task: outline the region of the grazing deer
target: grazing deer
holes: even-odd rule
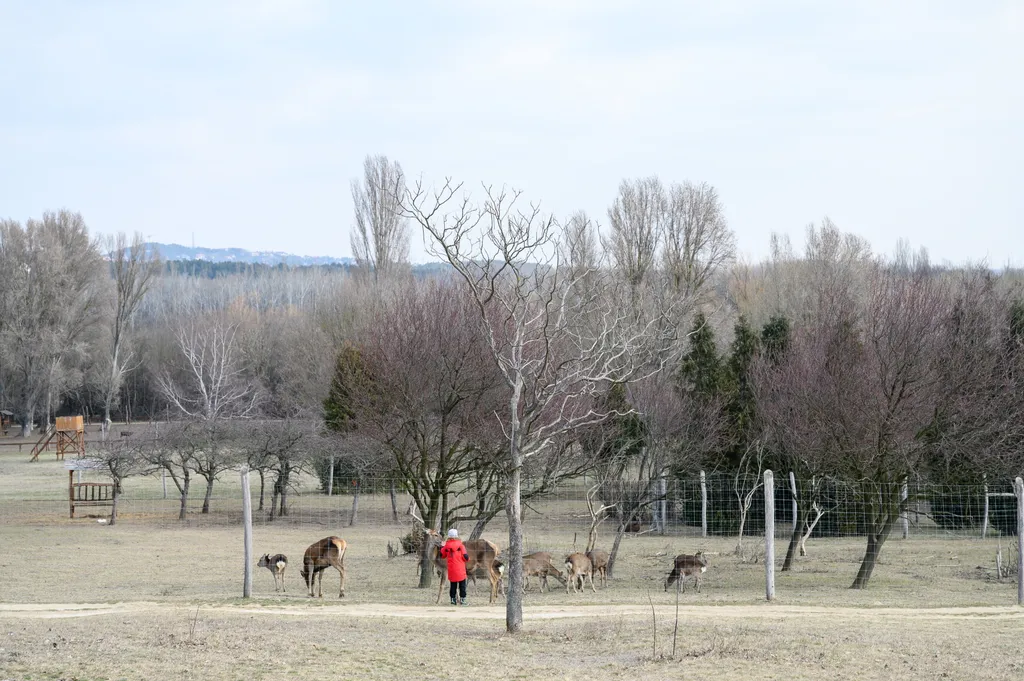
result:
[[[276,554],[272,556],[269,554],[264,554],[259,560],[258,567],[264,567],[271,571],[274,577],[275,583],[275,592],[279,591],[286,592],[284,585],[284,575],[287,564],[287,557],[283,554]]]
[[[568,580],[566,584],[566,594],[569,590],[569,583],[571,583],[574,593],[583,593],[585,589],[585,579],[588,577],[592,588],[595,594],[597,592],[593,582],[593,565],[590,558],[586,555],[582,553],[577,552],[567,556],[565,560],[565,564]],[[579,584],[579,590],[577,590],[577,581]]]
[[[314,597],[313,586],[316,581],[319,586],[319,597],[323,599],[322,585],[323,571],[332,566],[340,572],[340,586],[339,599],[344,597],[344,588],[345,576],[344,557],[347,547],[345,540],[335,536],[329,536],[309,546],[306,550],[303,557],[303,566],[300,573],[306,583],[310,597]]]
[[[466,565],[467,577],[475,583],[477,570],[484,570],[490,583],[490,593],[489,602],[493,602],[501,589],[501,583],[504,566],[496,559],[501,550],[493,543],[484,539],[471,539],[464,542],[469,559]],[[444,541],[439,533],[433,529],[427,529],[426,533],[430,554],[430,558],[439,577],[439,587],[436,602],[439,603],[444,584],[447,579],[447,561],[440,556],[440,549]]]
[[[609,560],[609,553],[605,551],[594,549],[584,554],[591,560],[592,566],[592,571],[598,574],[603,587],[607,587],[607,568]]]
[[[693,575],[698,594],[700,591],[702,579],[702,574],[706,571],[708,563],[703,551],[698,551],[695,555],[685,554],[681,554],[675,557],[673,570],[669,574],[665,583],[665,592],[678,578],[681,590],[686,590],[683,586],[683,578]]]
[[[540,591],[543,593],[547,587],[547,580],[548,576],[555,577],[561,584],[566,585],[566,580],[563,576],[561,571],[554,566],[550,553],[541,551],[523,555],[523,590],[526,591],[528,584],[529,577],[536,576],[540,578]]]

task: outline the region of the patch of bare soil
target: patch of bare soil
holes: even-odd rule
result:
[[[1010,606],[915,608],[873,608],[798,606],[763,604],[755,605],[679,606],[680,618],[708,616],[748,619],[783,619],[791,617],[840,617],[852,619],[926,619],[930,620],[978,618],[1024,620],[1024,609]],[[378,617],[455,620],[466,619],[500,620],[505,618],[504,605],[460,607],[442,606],[415,606],[378,603],[324,603],[313,601],[308,605],[282,606],[259,606],[220,604],[201,605],[204,611],[228,614],[254,614],[301,617],[305,616]],[[108,615],[170,612],[194,610],[196,605],[155,602],[124,602],[111,604],[92,603],[0,603],[0,617],[27,618],[69,618]],[[608,604],[572,606],[532,606],[524,608],[524,620],[642,616],[650,614],[651,608],[637,605]],[[675,610],[668,605],[656,608],[659,617],[666,617]]]

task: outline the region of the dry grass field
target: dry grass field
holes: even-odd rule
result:
[[[69,521],[59,502],[63,467],[53,460],[26,465],[16,453],[0,453],[0,679],[422,679],[499,677],[504,679],[701,678],[741,679],[912,678],[988,679],[1019,678],[1024,669],[1018,646],[1024,631],[1024,610],[1015,607],[1015,584],[991,579],[996,540],[925,538],[889,541],[868,590],[848,590],[864,547],[861,539],[814,540],[794,571],[777,574],[777,600],[765,603],[763,564],[742,561],[732,553],[735,538],[626,537],[615,578],[607,588],[581,595],[531,590],[526,596],[525,631],[514,638],[505,634],[503,601],[489,607],[484,583],[470,589],[470,608],[434,604],[436,590],[418,590],[412,557],[387,558],[386,545],[404,532],[367,498],[366,525],[331,524],[331,510],[314,510],[320,500],[302,498],[297,519],[255,526],[255,551],[288,554],[287,594],[275,594],[271,573],[255,569],[253,599],[242,600],[242,530],[228,513],[218,522],[177,522],[154,518],[145,503],[129,509],[115,528],[92,519]],[[323,601],[306,598],[298,572],[302,551],[310,543],[332,533],[348,540],[346,599],[337,599],[337,572],[325,574]],[[672,656],[675,594],[661,589],[673,553],[707,550],[711,564],[699,595],[689,585],[679,599],[678,639]],[[528,519],[529,545],[563,554],[571,548],[573,529],[551,520],[560,512],[556,503]],[[505,546],[499,524],[484,535]],[[153,492],[155,481],[131,482]]]

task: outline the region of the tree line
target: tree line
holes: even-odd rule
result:
[[[0,222],[0,405],[15,413],[25,435],[57,413],[85,413],[97,419],[177,421],[193,433],[165,451],[166,456],[207,455],[242,419],[294,424],[265,433],[265,451],[286,451],[275,463],[274,492],[286,497],[289,475],[303,467],[318,474],[326,491],[338,480],[389,480],[411,494],[426,525],[474,522],[474,537],[501,512],[509,519],[511,556],[521,549],[523,503],[584,472],[594,475],[595,522],[612,518],[618,538],[635,521],[663,523],[664,480],[704,469],[734,476],[741,509],[752,478],[766,467],[797,472],[802,529],[813,520],[830,480],[867,483],[861,505],[867,548],[854,587],[866,586],[882,546],[909,502],[900,492],[909,480],[972,482],[1021,474],[1024,413],[1024,311],[1017,272],[968,265],[938,266],[904,244],[887,257],[826,219],[806,229],[806,247],[799,254],[783,236],[772,236],[771,256],[758,263],[741,261],[717,191],[706,183],[662,183],[656,176],[623,180],[603,226],[582,211],[558,219],[506,188],[483,187],[477,198],[458,182],[408,183],[398,162],[372,155],[354,184],[353,268],[283,267],[193,273],[144,252],[139,238],[92,239],[80,215],[63,211],[26,223]],[[407,246],[416,227],[445,268],[413,277]],[[522,619],[512,598],[508,627],[517,630]],[[281,449],[294,429],[297,444]]]

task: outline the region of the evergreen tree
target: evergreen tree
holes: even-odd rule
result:
[[[777,314],[772,316],[762,329],[761,336],[761,345],[765,354],[773,364],[777,364],[788,350],[790,339],[790,321],[783,315]]]
[[[636,413],[628,402],[624,385],[620,383],[613,383],[604,398],[602,408],[606,413],[616,412],[600,425],[601,434],[600,447],[598,451],[598,459],[602,465],[626,465],[630,459],[638,455],[646,444],[647,434],[646,427],[640,415]]]
[[[325,425],[328,431],[344,434],[355,431],[358,426],[355,401],[357,393],[365,386],[366,377],[365,368],[359,349],[347,344],[338,355],[330,390],[323,404]],[[333,489],[338,490],[345,489],[345,481],[353,479],[354,473],[352,467],[342,460],[334,459]],[[320,460],[315,461],[315,467],[324,492],[327,493],[331,467],[330,461]]]
[[[680,370],[680,387],[682,391],[692,394],[705,401],[713,400],[721,395],[723,372],[722,362],[719,356],[713,330],[702,312],[695,316],[689,339],[689,350],[683,358]]]
[[[725,402],[724,409],[729,426],[730,440],[728,455],[732,463],[737,464],[753,437],[753,423],[756,411],[756,402],[750,379],[750,367],[760,348],[760,341],[757,333],[742,314],[734,327],[734,336],[725,370],[724,382]]]
[[[356,429],[355,411],[353,397],[358,383],[362,378],[364,369],[359,349],[347,344],[338,355],[329,393],[324,402],[324,419],[326,428],[332,432],[345,433]]]

